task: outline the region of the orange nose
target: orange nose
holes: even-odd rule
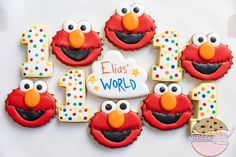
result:
[[[173,110],[174,108],[175,110],[176,104],[176,99],[175,95],[170,92],[168,92],[164,93],[161,97],[161,101],[160,99],[161,103],[161,106],[164,110],[169,111]]]
[[[201,58],[205,60],[209,60],[213,58],[215,55],[215,48],[209,43],[205,43],[201,45],[199,50],[199,54]]]
[[[25,93],[24,100],[25,103],[28,107],[32,108],[38,105],[40,101],[40,95],[35,89],[31,89],[29,90]]]
[[[133,31],[138,27],[139,23],[138,17],[133,13],[128,13],[124,15],[122,19],[122,24],[124,28],[128,31]]]
[[[79,30],[74,30],[76,31],[72,31],[69,35],[69,41],[70,45],[74,48],[79,48],[84,44],[85,38],[83,33]]]
[[[112,111],[110,114],[109,112],[108,118],[108,122],[111,127],[116,128],[120,128],[124,123],[124,116],[119,110],[116,110]]]

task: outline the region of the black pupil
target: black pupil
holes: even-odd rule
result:
[[[177,87],[172,87],[171,91],[172,90],[174,92],[178,91],[177,90]]]
[[[25,89],[29,89],[30,87],[30,85],[29,84],[25,84],[24,87]]]
[[[137,7],[136,7],[132,10],[136,13],[140,12],[139,11],[139,8]]]
[[[121,12],[122,10],[122,14],[123,12],[124,14],[128,11],[127,10],[126,8],[122,8]]]
[[[199,37],[198,40],[200,43],[204,41],[204,38],[203,37]]]
[[[74,26],[73,25],[69,25],[68,28],[69,30],[73,30],[74,28]]]
[[[112,109],[112,105],[111,104],[107,104],[105,107],[105,109],[109,111],[110,110]]]
[[[42,85],[37,85],[37,90],[41,90],[42,89]]]
[[[216,38],[215,37],[211,37],[210,41],[213,43],[217,42],[216,41]]]
[[[162,93],[165,92],[165,88],[163,87],[162,87],[158,90]]]
[[[87,30],[86,29],[86,26],[84,25],[83,25],[79,28],[83,31]]]
[[[120,109],[125,110],[127,107],[128,106],[124,103],[123,103],[121,104],[120,105]]]

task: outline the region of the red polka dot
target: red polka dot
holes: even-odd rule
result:
[[[72,71],[68,72],[71,74],[74,72]]]
[[[33,61],[33,58],[30,58],[30,61]]]
[[[81,77],[81,74],[78,74],[78,77]]]
[[[82,96],[78,96],[81,98],[82,98]]]
[[[156,39],[156,42],[159,42],[159,39]]]
[[[85,112],[87,112],[87,109],[84,109]]]
[[[177,57],[173,58],[176,60],[177,60]]]
[[[84,120],[87,120],[87,117],[85,115]]]
[[[44,30],[42,29],[38,30],[41,32]]]
[[[33,40],[32,39],[28,42],[33,43]]]
[[[73,90],[77,90],[76,86],[75,88],[74,86]]]
[[[173,49],[170,47],[167,49],[170,51]]]
[[[172,35],[175,37],[177,37],[177,34]]]
[[[73,116],[76,116],[76,113],[73,113]]]
[[[210,88],[213,90],[216,88],[213,86]]]
[[[203,103],[203,106],[206,106],[206,103]]]
[[[197,95],[195,92],[194,94],[195,98]]]
[[[170,32],[166,31],[165,34],[168,34]]]
[[[60,117],[60,119],[63,119],[63,117]]]
[[[24,35],[26,34],[22,34],[22,37],[26,36]]]
[[[63,77],[62,81],[66,81],[65,77],[64,79]]]
[[[163,69],[163,66],[160,66],[160,69]]]
[[[46,72],[49,70],[46,68],[43,70]]]
[[[25,70],[28,70],[28,67],[25,67]]]
[[[156,74],[156,78],[159,78],[159,76],[160,75]]]
[[[175,77],[178,77],[178,74],[175,74]]]
[[[44,49],[41,49],[41,52],[44,52]]]
[[[67,101],[67,105],[70,105],[69,101],[68,103]]]

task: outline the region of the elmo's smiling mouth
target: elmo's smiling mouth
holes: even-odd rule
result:
[[[165,114],[157,112],[152,112],[153,116],[159,121],[162,123],[167,124],[171,124],[175,123],[179,120],[182,115],[181,113],[175,114]]]
[[[144,33],[136,33],[138,34],[132,33],[126,34],[126,33],[115,31],[115,34],[117,38],[127,44],[135,44],[139,42],[144,36]]]
[[[210,74],[214,73],[221,67],[222,63],[217,63],[213,64],[207,63],[207,64],[192,62],[192,66],[193,64],[194,69],[203,74]]]
[[[125,140],[130,134],[132,130],[130,129],[126,129],[128,130],[120,131],[101,131],[101,132],[105,138],[109,140],[109,141],[116,142],[121,142]]]
[[[19,115],[24,119],[28,121],[32,121],[36,120],[42,116],[45,112],[46,111],[41,110],[35,111],[29,110],[25,110],[21,108],[17,107],[15,107],[16,110]]]
[[[75,61],[80,61],[86,58],[93,50],[94,49],[69,49],[61,47],[62,52],[69,58]]]

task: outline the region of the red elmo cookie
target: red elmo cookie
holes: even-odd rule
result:
[[[228,46],[221,43],[219,35],[215,34],[216,33],[211,33],[206,36],[203,34],[198,33],[198,34],[193,35],[192,40],[192,44],[189,45],[183,50],[181,59],[183,68],[192,76],[199,79],[204,80],[216,80],[222,77],[227,73],[230,68],[232,64],[232,60],[233,58],[232,53]]]
[[[141,108],[144,119],[146,121],[152,126],[158,129],[163,130],[169,130],[178,128],[182,126],[186,123],[187,123],[192,113],[192,104],[190,100],[187,95],[182,94],[181,86],[177,83],[173,83],[168,85],[162,83],[158,83],[155,87],[154,89],[155,93],[149,94],[145,100]]]
[[[16,122],[23,126],[30,127],[37,127],[45,124],[49,122],[51,118],[53,118],[56,112],[56,101],[53,97],[52,95],[47,92],[47,86],[45,82],[41,81],[36,81],[34,84],[32,81],[25,79],[27,80],[22,80],[20,83],[20,87],[18,88],[13,90],[8,96],[5,102],[6,105],[5,108],[11,118]]]
[[[138,137],[141,133],[142,129],[142,123],[140,117],[135,113],[131,111],[130,110],[130,103],[125,100],[121,100],[116,103],[116,104],[112,101],[106,101],[102,104],[101,108],[101,112],[96,113],[91,119],[90,125],[90,132],[93,137],[97,141],[102,145],[107,146],[105,147],[115,148],[124,147],[134,142]]]
[[[156,26],[155,25],[155,21],[149,15],[145,14],[143,5],[138,3],[130,6],[123,4],[119,6],[116,10],[116,14],[110,17],[110,19],[106,22],[105,31],[105,32],[107,39],[117,47],[124,50],[136,50],[141,48],[145,46],[149,43],[150,43],[155,33]]]
[[[97,32],[92,31],[92,29],[91,24],[87,21],[81,21],[77,24],[76,22],[72,21],[67,21],[63,23],[63,28],[62,30],[57,32],[57,33],[53,38],[53,40],[51,44],[53,54],[55,54],[58,59],[63,63],[70,66],[82,66],[87,65],[93,62],[101,54],[102,48],[102,41],[100,37]]]

